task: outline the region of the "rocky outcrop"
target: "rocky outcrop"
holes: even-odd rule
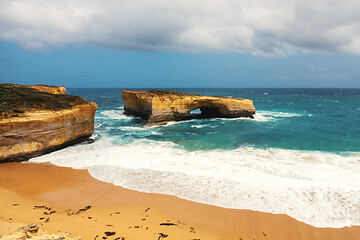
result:
[[[67,92],[65,88],[66,87],[60,86],[55,86],[39,85],[36,85],[32,86],[23,86],[26,87],[38,90],[38,91],[45,92],[53,94],[66,94]]]
[[[165,123],[169,121],[176,121],[188,119],[191,111],[199,108],[201,112],[200,118],[213,118],[218,117],[227,118],[248,117],[252,118],[256,111],[251,100],[240,98],[222,97],[204,96],[167,91],[154,90],[144,91],[133,91],[123,90],[122,95],[125,113],[141,117],[151,123]]]
[[[97,105],[82,98],[74,96],[64,95],[56,95],[46,92],[46,93],[33,89],[27,90],[28,86],[14,85],[8,85],[6,90],[0,88],[0,95],[3,93],[8,98],[0,97],[0,162],[17,161],[27,160],[31,157],[38,156],[85,140],[93,134],[94,128],[94,116],[97,109]],[[19,93],[23,97],[16,99]]]

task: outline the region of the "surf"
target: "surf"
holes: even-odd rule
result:
[[[153,193],[167,194],[194,201],[228,208],[247,209],[280,214],[286,214],[299,220],[317,227],[340,227],[360,224],[360,218],[357,214],[360,210],[360,191],[357,185],[360,181],[359,153],[338,154],[310,151],[275,149],[240,148],[228,151],[216,150],[187,151],[172,142],[161,142],[145,140],[137,140],[131,143],[120,145],[113,144],[108,138],[92,144],[74,146],[48,155],[32,159],[31,162],[49,162],[56,165],[80,169],[88,169],[91,175],[97,179],[130,189]]]

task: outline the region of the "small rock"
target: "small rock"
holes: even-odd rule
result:
[[[105,235],[108,236],[112,236],[116,234],[116,232],[111,232],[107,231],[109,232],[105,232]]]

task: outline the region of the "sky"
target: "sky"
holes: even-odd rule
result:
[[[0,0],[0,82],[11,82],[23,84],[38,84],[61,85],[68,87],[113,87],[126,88],[146,87],[150,88],[203,87],[246,88],[253,87],[289,87],[360,88],[360,1],[356,0],[251,0],[194,0],[190,1],[176,0]]]

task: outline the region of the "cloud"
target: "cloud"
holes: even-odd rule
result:
[[[251,0],[194,0],[190,1],[178,0],[86,0],[0,0],[0,40],[15,42],[27,49],[39,50],[52,46],[60,47],[72,44],[85,45],[91,45],[118,49],[160,51],[235,52],[247,52],[255,55],[272,56],[286,56],[296,54],[319,52],[333,52],[360,55],[360,1],[356,0]]]
[[[308,70],[315,71],[326,71],[329,69],[326,67],[320,66],[316,66],[311,64],[307,64],[306,67]]]

